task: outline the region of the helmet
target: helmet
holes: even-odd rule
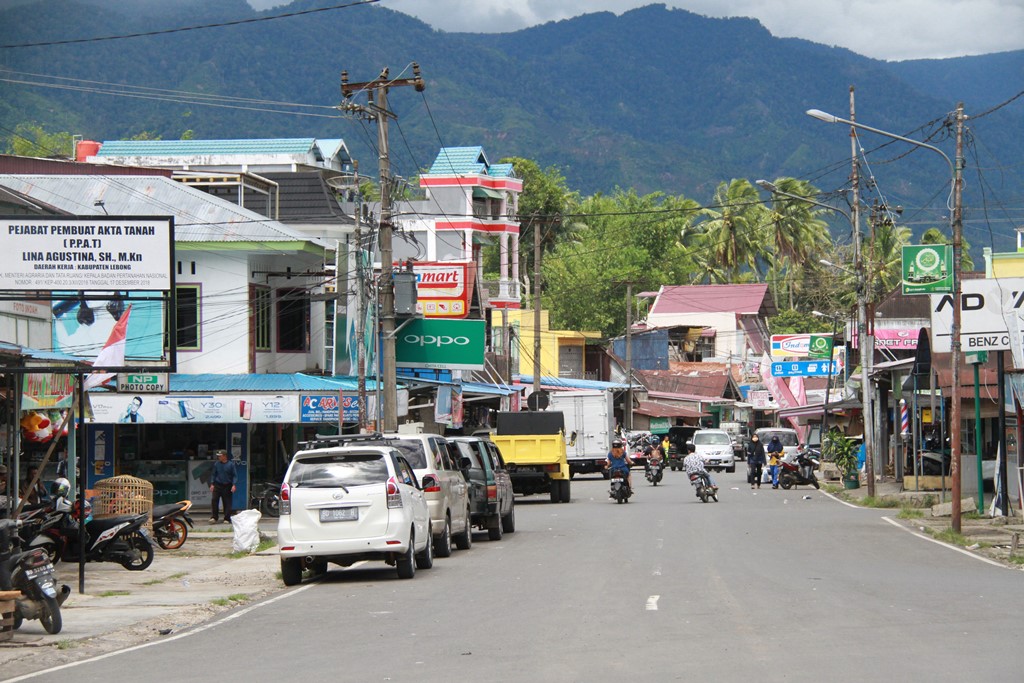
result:
[[[65,478],[56,478],[51,484],[50,492],[53,498],[65,498],[69,496],[71,491],[71,486],[69,481]]]
[[[614,439],[611,445],[612,448],[621,448],[623,447],[623,443],[621,439]]]

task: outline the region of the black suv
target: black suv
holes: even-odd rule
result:
[[[462,470],[469,487],[471,522],[474,527],[488,530],[489,540],[500,540],[504,533],[513,533],[515,529],[514,496],[511,481],[498,447],[486,438],[472,436],[468,437],[448,437],[450,447],[455,447]]]

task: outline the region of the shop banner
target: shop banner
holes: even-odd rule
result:
[[[953,292],[953,245],[904,245],[902,249],[902,295],[949,293]]]
[[[340,412],[343,408],[346,399],[342,398],[340,392],[336,394],[300,395],[300,422],[305,423],[338,423]],[[357,403],[357,399],[349,399]]]
[[[1021,325],[1019,321],[1024,314],[1024,278],[966,279],[961,284],[961,304],[960,341],[963,352],[1013,350],[1012,337]],[[952,325],[954,301],[952,294],[930,295],[932,353],[951,352]]]
[[[919,328],[910,329],[904,328],[874,328],[874,345],[876,349],[916,350],[918,344]],[[853,334],[852,343],[853,348],[858,348],[859,344],[858,336]]]
[[[473,276],[475,269],[473,262],[414,262],[413,267],[417,285],[417,312],[428,318],[465,318],[468,313],[473,285]]]
[[[39,373],[24,374],[22,405],[22,411],[57,408],[55,409],[66,409],[71,407],[75,388],[75,376],[71,374]]]
[[[101,424],[118,423],[124,424],[139,423],[293,423],[299,421],[299,396],[252,395],[179,395],[173,396],[116,394],[90,395],[88,397],[92,408],[93,422]]]
[[[825,338],[831,338],[831,333],[816,333],[812,334],[779,334],[771,336],[771,356],[775,358],[792,357],[802,358],[811,356],[812,344],[812,338],[820,339]]]
[[[397,366],[408,367],[481,370],[484,366],[485,332],[486,321],[477,320],[414,319],[400,331],[395,340]]]

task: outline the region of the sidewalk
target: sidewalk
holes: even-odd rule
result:
[[[79,593],[78,565],[57,564],[59,581],[72,587],[72,594],[62,607],[63,630],[57,635],[46,634],[38,620],[25,621],[15,633],[12,641],[0,642],[0,680],[100,654],[168,635],[207,620],[218,613],[284,589],[278,575],[280,569],[276,547],[236,559],[232,557],[232,528],[228,525],[212,525],[196,516],[196,527],[179,550],[157,550],[152,566],[142,571],[129,571],[113,563],[86,563],[85,592]],[[264,519],[260,521],[261,534],[276,536],[276,519]]]

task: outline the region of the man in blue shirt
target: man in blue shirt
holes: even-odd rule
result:
[[[212,495],[210,523],[217,524],[218,502],[222,500],[224,521],[230,524],[232,512],[232,496],[236,489],[236,470],[234,462],[229,460],[227,451],[222,449],[217,451],[211,479],[210,490]]]

